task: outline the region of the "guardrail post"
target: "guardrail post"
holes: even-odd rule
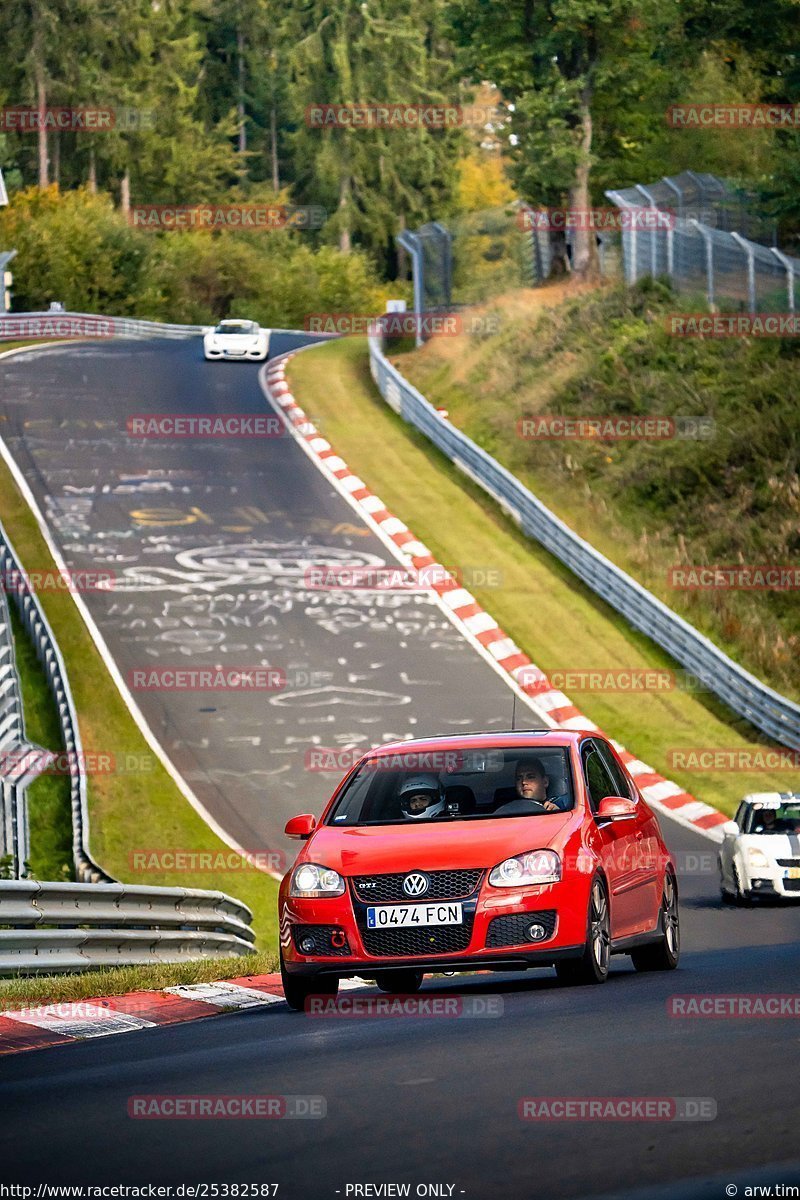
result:
[[[788,312],[795,312],[795,271],[793,263],[790,258],[774,247],[770,247],[771,252],[784,267],[787,273],[787,290]]]
[[[715,303],[713,252],[713,243],[711,231],[695,219],[690,219],[689,223],[695,227],[700,234],[704,241],[705,249],[707,290],[707,299],[709,307],[713,307]]]
[[[417,323],[415,342],[417,349],[423,345],[423,340],[421,331],[420,318],[423,308],[423,289],[424,267],[422,247],[416,235],[405,230],[397,238],[399,245],[410,254],[412,261],[413,289],[414,293],[414,307]]]
[[[656,230],[655,227],[650,233],[650,250],[651,272],[651,278],[655,278],[657,273],[657,253]],[[650,209],[658,212],[658,206],[652,195],[647,188],[642,185],[636,185],[637,190],[641,192],[648,202]]]
[[[746,254],[747,260],[748,298],[748,307],[751,314],[757,312],[757,305],[754,256],[754,251],[751,243],[735,232],[731,232],[730,236],[733,238]]]

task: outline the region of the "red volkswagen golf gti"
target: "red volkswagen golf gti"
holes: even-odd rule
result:
[[[603,983],[608,975],[610,954],[628,953],[637,970],[671,970],[679,958],[679,923],[676,872],[656,818],[607,739],[593,732],[529,731],[438,737],[385,745],[365,755],[343,779],[318,821],[308,813],[289,820],[285,833],[306,843],[280,887],[279,908],[282,977],[288,1004],[301,1010],[310,994],[335,994],[340,978],[357,975],[375,980],[384,991],[408,993],[418,989],[426,972],[554,966],[563,983]]]

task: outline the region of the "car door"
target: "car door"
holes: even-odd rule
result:
[[[639,821],[634,817],[609,821],[599,821],[596,815],[601,799],[620,794],[597,739],[589,738],[581,744],[581,760],[584,779],[595,824],[593,844],[602,864],[610,889],[611,930],[612,938],[624,938],[642,930],[642,913],[645,908],[641,876],[637,869],[637,854],[641,855],[641,831]]]
[[[733,870],[734,857],[739,834],[725,833],[719,853],[720,868],[722,879],[731,890],[735,890],[735,880]],[[743,829],[747,814],[747,804],[741,802],[733,819],[739,827],[739,832]]]
[[[634,932],[646,932],[652,930],[657,920],[662,896],[664,866],[658,825],[654,816],[640,798],[635,783],[630,777],[608,743],[596,737],[596,742],[616,788],[615,794],[633,800],[637,805],[637,815],[632,827],[634,846],[632,869],[634,876],[630,881],[632,889],[638,892],[640,900],[640,908]]]

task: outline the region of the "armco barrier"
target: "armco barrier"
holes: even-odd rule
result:
[[[83,753],[76,710],[61,653],[39,600],[29,583],[23,567],[4,529],[0,524],[0,575],[4,583],[4,591],[14,604],[31,641],[44,673],[58,713],[70,775],[71,807],[73,838],[73,856],[77,878],[93,882],[112,882],[111,878],[93,859],[89,850],[89,833],[86,774],[83,768]]]
[[[27,803],[27,786],[42,770],[46,761],[46,753],[26,740],[24,719],[6,591],[0,587],[0,854],[8,865],[11,876],[18,877],[23,873],[30,853],[30,842]],[[0,545],[2,545],[2,527],[0,527]]]
[[[179,339],[199,336],[211,329],[212,325],[189,325],[164,323],[133,318],[71,312],[28,312],[8,314],[0,317],[0,353],[3,348],[3,339],[18,341],[24,340],[23,336],[14,331],[15,324],[21,321],[45,323],[50,321],[51,331],[37,333],[33,330],[27,331],[24,337],[30,340],[38,338],[59,338],[58,321],[84,321],[96,323],[110,322],[110,329],[106,332],[99,331],[93,336],[116,338],[148,339],[152,338]],[[274,334],[303,334],[302,330],[271,327],[270,332]],[[312,341],[325,340],[338,335],[325,333],[306,334]],[[8,322],[8,333],[4,336],[3,323]],[[84,337],[91,338],[92,333],[86,333]]]
[[[247,907],[224,893],[115,884],[48,883],[33,881],[0,881],[0,974],[77,971],[99,966],[168,963],[247,954],[253,952],[252,914]]]
[[[635,627],[656,642],[739,715],[779,743],[794,749],[800,748],[800,708],[736,664],[713,643],[574,532],[506,469],[442,416],[400,373],[384,356],[379,337],[370,340],[370,364],[373,377],[386,402],[401,417],[424,433],[450,460],[494,498],[528,535],[534,538]]]

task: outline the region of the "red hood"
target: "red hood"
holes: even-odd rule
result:
[[[400,873],[414,869],[429,870],[491,867],[512,855],[538,848],[551,848],[561,851],[572,829],[580,826],[580,812],[574,811],[529,817],[511,817],[460,822],[443,822],[439,824],[337,828],[323,825],[316,831],[303,851],[302,859],[332,868],[347,876],[376,873]]]

